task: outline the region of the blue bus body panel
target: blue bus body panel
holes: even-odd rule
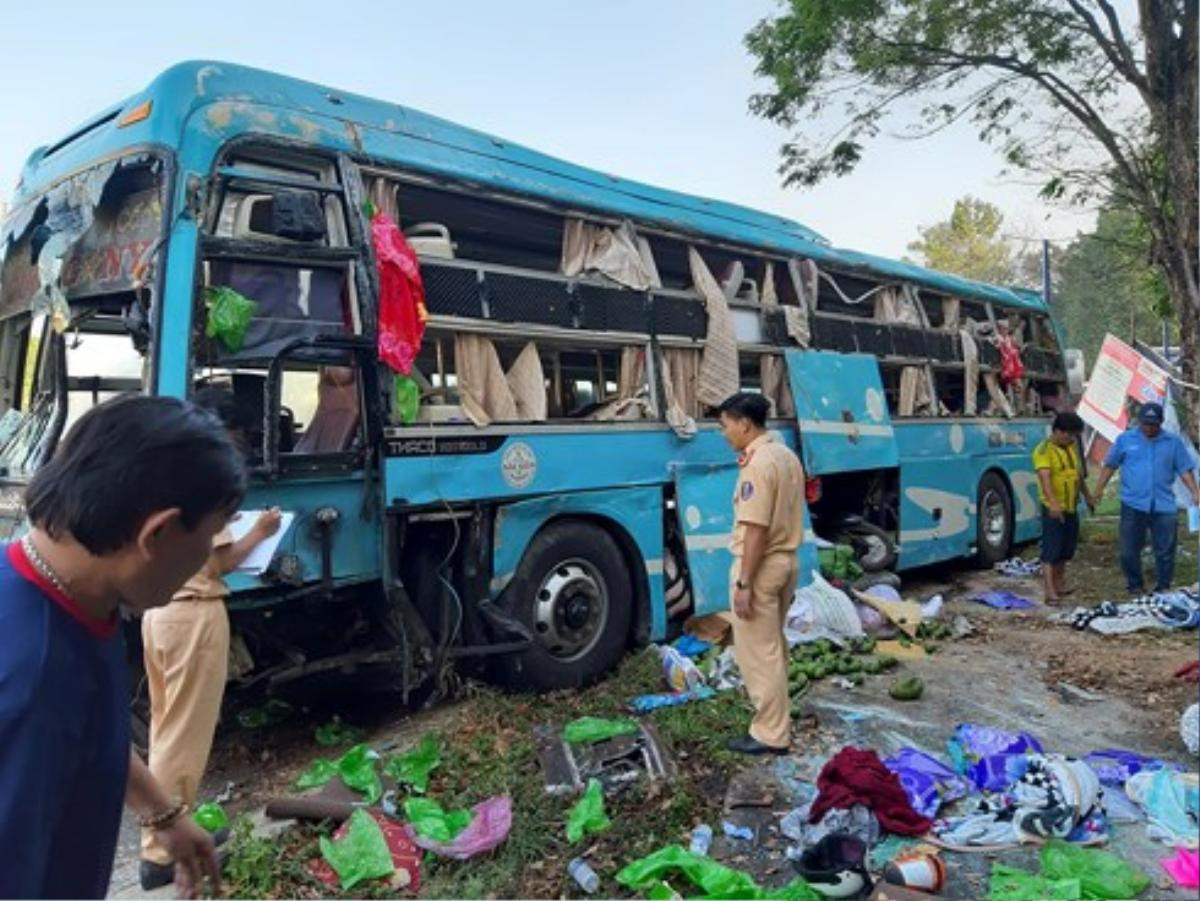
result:
[[[322,557],[320,535],[313,516],[318,508],[334,508],[339,514],[332,533],[332,577],[336,580],[364,580],[378,577],[380,570],[380,549],[379,522],[370,505],[364,510],[364,487],[362,475],[343,475],[334,477],[297,479],[252,484],[241,508],[249,510],[276,506],[295,515],[295,519],[279,545],[276,556],[288,554],[298,556],[304,581],[311,582],[322,577]],[[236,572],[225,577],[233,593],[263,588],[268,584],[258,577]]]
[[[45,156],[46,147],[33,152],[25,166],[13,209],[74,171],[134,147],[163,147],[177,152],[180,173],[206,177],[221,146],[230,139],[254,135],[288,139],[329,151],[340,151],[436,175],[465,180],[490,189],[524,195],[572,208],[658,223],[672,229],[806,257],[823,264],[908,281],[954,295],[989,300],[1016,307],[1044,310],[1046,305],[1036,292],[990,285],[851,250],[832,248],[821,235],[793,220],[733,204],[653,187],[582,167],[412,109],[264,71],[226,63],[199,61],[181,63],[164,71],[145,90],[109,111],[118,114]],[[118,128],[120,116],[148,99],[152,104],[150,116],[141,121]],[[176,210],[186,191],[186,176],[176,182]]]
[[[914,420],[896,423],[895,432],[900,454],[900,570],[969,554],[975,546],[977,531],[977,500],[979,481],[990,470],[1000,472],[1009,484],[1013,499],[1014,541],[1030,541],[1040,534],[1035,476],[1031,460],[1032,449],[1049,430],[1045,420],[1016,420],[1000,423],[977,420],[963,420],[955,422]]]
[[[876,358],[861,354],[842,354],[834,352],[788,350],[786,354],[787,368],[801,437],[802,459],[807,474],[814,476],[839,472],[894,468],[900,460]]]
[[[582,516],[601,519],[622,529],[634,543],[641,558],[642,572],[630,571],[634,578],[644,577],[648,584],[651,618],[650,640],[661,641],[666,635],[663,574],[663,500],[661,487],[649,487],[569,493],[520,501],[500,507],[496,516],[493,555],[492,596],[498,595],[510,582],[529,544],[537,533],[552,520],[566,516]]]

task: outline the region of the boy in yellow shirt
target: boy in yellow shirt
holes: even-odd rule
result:
[[[1031,460],[1037,473],[1042,519],[1041,560],[1047,602],[1052,604],[1071,591],[1065,587],[1065,564],[1075,556],[1079,536],[1078,500],[1081,496],[1091,509],[1095,505],[1084,481],[1077,443],[1085,425],[1079,416],[1070,411],[1056,414],[1050,435],[1035,447]]]

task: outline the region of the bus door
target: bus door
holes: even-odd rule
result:
[[[800,454],[807,476],[815,476],[844,472],[896,468],[899,464],[899,454],[876,359],[870,355],[788,350],[786,354],[789,382],[794,401],[800,438]]]
[[[379,579],[381,520],[378,453],[381,441],[380,392],[368,304],[359,302],[372,293],[371,253],[358,211],[361,188],[355,168],[346,159],[310,158],[273,147],[238,149],[217,170],[206,235],[202,241],[201,290],[211,312],[220,292],[228,290],[254,301],[254,316],[235,341],[207,335],[194,349],[194,390],[209,384],[230,390],[252,426],[248,439],[254,476],[243,509],[253,510],[276,506],[292,517],[267,573],[239,572],[230,577],[235,607],[257,604],[255,590],[287,588],[331,592],[344,585]]]

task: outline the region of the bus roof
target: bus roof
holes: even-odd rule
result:
[[[250,134],[289,138],[438,176],[459,179],[573,209],[650,222],[666,228],[787,255],[800,255],[832,268],[885,280],[909,281],[933,290],[1032,309],[1045,308],[1039,292],[988,284],[865,253],[835,248],[820,234],[792,220],[734,204],[663,189],[586,168],[404,106],[368,98],[262,70],[219,62],[198,61],[179,63],[157,76],[144,91],[90,119],[56,144],[34,150],[26,164],[14,200],[14,209],[72,172],[133,147],[202,145],[208,156],[229,139]],[[148,100],[150,114],[126,125],[122,122]]]

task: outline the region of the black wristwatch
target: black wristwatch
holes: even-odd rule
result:
[[[739,590],[744,590],[750,587],[747,583],[744,583],[741,579],[737,579],[735,583],[735,587]]]

